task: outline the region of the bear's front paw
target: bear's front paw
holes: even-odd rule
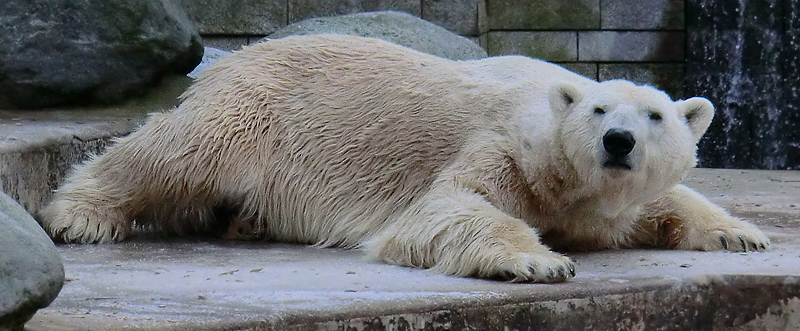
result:
[[[554,252],[540,252],[536,253],[518,253],[508,262],[503,264],[499,267],[500,271],[497,277],[514,282],[527,282],[548,283],[563,282],[575,276],[575,269],[574,262],[569,258]]]
[[[761,251],[770,249],[771,244],[769,238],[761,231],[753,225],[747,222],[732,219],[724,223],[712,228],[702,231],[689,231],[686,236],[685,241],[686,249],[692,249],[708,251],[723,250],[740,252],[753,251]]]
[[[716,230],[716,234],[719,239],[721,249],[731,251],[757,251],[768,250],[771,245],[770,241],[764,233],[750,224],[746,224],[750,227],[749,229],[737,228],[733,228]]]
[[[257,225],[258,219],[254,217],[237,217],[232,219],[225,233],[222,237],[223,239],[249,241],[261,239],[265,238],[265,232]]]

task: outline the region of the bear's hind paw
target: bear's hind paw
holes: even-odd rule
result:
[[[42,226],[54,240],[66,243],[109,243],[124,240],[130,232],[130,223],[120,220],[124,219],[119,213],[107,211],[103,213],[92,210],[84,210],[75,206],[62,206],[64,201],[57,201],[44,209],[42,216]]]
[[[127,228],[122,227],[106,222],[100,222],[92,221],[84,218],[79,220],[73,220],[70,224],[63,226],[50,227],[47,231],[54,240],[66,243],[79,243],[83,244],[94,243],[109,243],[118,242],[125,239],[128,234]]]

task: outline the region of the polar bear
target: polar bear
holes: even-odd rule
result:
[[[620,80],[596,82],[549,63],[520,56],[507,56],[460,62],[435,57],[376,39],[331,35],[289,37],[250,46],[215,63],[182,95],[182,103],[172,111],[153,114],[142,127],[73,171],[40,216],[43,226],[55,239],[80,243],[111,242],[125,239],[136,226],[174,233],[215,232],[230,238],[259,239],[365,249],[372,256],[387,263],[429,269],[443,274],[529,282],[559,282],[575,276],[574,262],[550,248],[587,250],[643,246],[675,249],[748,251],[769,249],[769,239],[753,225],[734,218],[692,190],[677,183],[696,162],[696,144],[713,118],[713,105],[704,98],[673,101],[662,91]]]

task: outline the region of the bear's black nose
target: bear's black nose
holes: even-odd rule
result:
[[[635,143],[635,139],[630,131],[619,129],[610,129],[605,134],[603,138],[603,144],[606,151],[614,157],[620,157],[628,155],[633,150]]]

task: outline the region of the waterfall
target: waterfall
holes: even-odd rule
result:
[[[757,1],[739,0],[688,0],[686,13],[687,53],[687,94],[707,97],[715,104],[717,111],[714,121],[699,146],[699,165],[705,167],[776,169],[800,169],[800,113],[800,95],[797,88],[800,84],[800,48],[797,40],[800,34],[800,0],[761,0]]]

